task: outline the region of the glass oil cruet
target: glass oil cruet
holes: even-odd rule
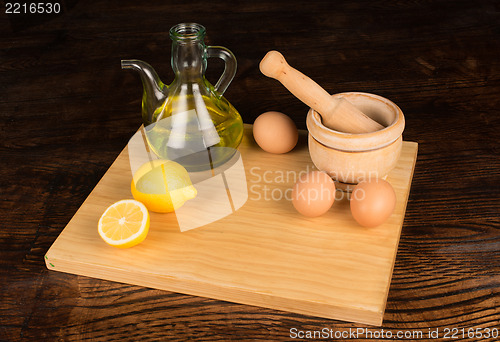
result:
[[[139,71],[143,85],[142,114],[146,138],[150,149],[161,159],[173,160],[181,164],[189,171],[202,171],[222,165],[234,155],[243,135],[243,124],[240,114],[222,95],[234,77],[237,64],[233,53],[224,47],[214,46],[206,46],[204,42],[206,31],[203,26],[195,23],[184,23],[173,26],[169,31],[172,42],[171,64],[175,75],[173,82],[169,85],[162,83],[154,69],[148,63],[138,60],[121,60],[122,68]],[[214,87],[205,77],[208,57],[217,57],[224,60],[225,64],[224,72]]]

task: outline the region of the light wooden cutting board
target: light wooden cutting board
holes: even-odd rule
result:
[[[369,229],[359,226],[351,217],[348,199],[339,192],[335,203],[328,213],[320,217],[308,218],[297,213],[286,195],[295,182],[293,175],[314,167],[308,154],[306,132],[302,131],[297,147],[289,153],[281,155],[270,154],[260,149],[253,140],[250,125],[245,125],[245,134],[239,149],[244,167],[248,191],[248,201],[233,214],[199,228],[181,232],[175,214],[151,214],[150,233],[144,242],[130,249],[119,249],[106,245],[97,234],[97,223],[100,216],[109,205],[120,199],[131,198],[130,185],[132,177],[127,148],[124,149],[56,240],[45,256],[47,267],[52,270],[183,293],[327,318],[377,325],[382,323],[417,154],[417,143],[404,142],[401,156],[397,166],[387,178],[396,191],[397,201],[395,212],[384,225]]]

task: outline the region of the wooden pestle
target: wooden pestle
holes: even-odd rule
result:
[[[335,99],[319,85],[311,79],[289,65],[286,61],[282,54],[276,51],[269,51],[265,56],[260,63],[260,70],[265,76],[273,78],[281,82],[290,92],[307,105],[315,110],[321,115],[323,124],[332,129],[343,132],[352,133],[366,133],[375,131],[385,128],[367,116],[347,100],[343,98]]]

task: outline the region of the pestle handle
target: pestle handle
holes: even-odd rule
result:
[[[279,81],[296,97],[321,115],[323,124],[329,128],[344,132],[353,133],[365,133],[383,129],[384,127],[364,114],[346,99],[335,99],[319,85],[311,79],[289,65],[286,61],[282,54],[276,51],[269,51],[265,56],[260,63],[260,70],[264,75],[275,79]]]

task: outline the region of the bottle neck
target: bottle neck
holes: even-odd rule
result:
[[[172,44],[172,57],[171,61],[173,70],[175,74],[176,79],[186,82],[194,82],[202,78],[206,69],[206,55],[205,46],[202,41],[195,39],[194,40],[180,41],[174,40]]]
[[[176,80],[181,80],[181,82],[194,82],[203,78],[206,68],[206,50],[204,42],[206,31],[202,25],[195,23],[183,23],[174,26],[170,30],[170,37],[172,40],[172,67],[175,74]]]

